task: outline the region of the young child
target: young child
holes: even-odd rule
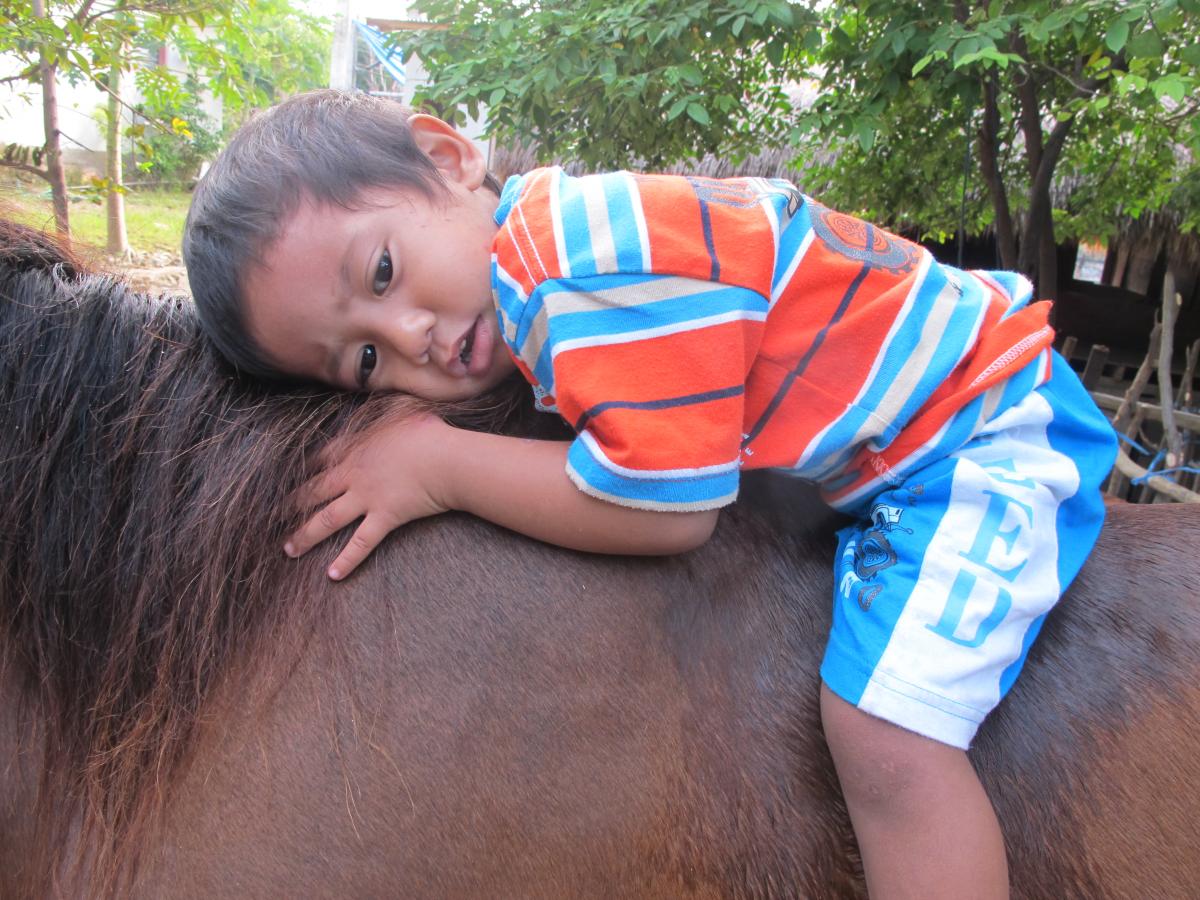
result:
[[[1028,282],[1010,273],[965,272],[937,264],[923,248],[817,204],[783,181],[613,174],[572,178],[557,169],[540,169],[496,187],[476,146],[440,121],[367,96],[320,92],[288,100],[241,130],[196,189],[183,245],[191,283],[205,329],[235,366],[263,377],[315,380],[350,390],[397,390],[436,400],[463,399],[486,391],[517,369],[531,385],[539,408],[562,415],[578,435],[572,442],[541,442],[456,430],[435,417],[383,427],[308,487],[308,500],[328,503],[287,544],[296,556],[359,518],[363,520],[329,573],[344,578],[390,530],[413,519],[457,508],[560,546],[607,553],[677,554],[705,542],[721,508],[735,500],[741,468],[780,467],[819,484],[828,502],[858,519],[840,533],[832,630],[822,670],[822,716],[874,897],[1002,897],[1008,893],[1003,843],[993,811],[964,752],[983,718],[1010,688],[1046,613],[1077,574],[1104,518],[1099,486],[1116,453],[1113,432],[1064,361],[1053,353],[1045,303],[1031,303]]]

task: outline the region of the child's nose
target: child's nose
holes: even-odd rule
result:
[[[393,330],[393,339],[397,351],[408,359],[417,362],[427,361],[432,339],[432,330],[436,322],[434,314],[426,310],[410,309],[401,312],[395,320],[395,326]]]

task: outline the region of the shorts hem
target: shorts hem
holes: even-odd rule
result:
[[[832,661],[827,654],[820,671],[821,677],[830,690],[842,699],[866,713],[939,742],[964,750],[968,748],[986,714],[960,703],[885,673],[871,673],[866,679],[854,664]]]

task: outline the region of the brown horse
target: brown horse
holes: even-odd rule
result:
[[[829,621],[833,519],[800,484],[768,475],[752,479],[705,549],[659,561],[586,556],[537,544],[460,515],[407,526],[346,584],[332,585],[321,574],[333,551],[290,562],[278,549],[295,520],[282,498],[306,476],[306,460],[330,438],[392,411],[395,401],[264,391],[221,370],[201,340],[187,306],[135,296],[113,281],[73,272],[47,241],[9,233],[0,259],[0,811],[0,898],[107,895],[144,897],[657,898],[859,897],[865,894],[853,837],[819,728],[817,671]],[[1015,895],[1026,897],[1187,897],[1199,883],[1200,757],[1194,752],[1200,718],[1200,507],[1114,506],[1095,556],[1047,623],[1012,694],[984,725],[972,753],[1005,829]]]

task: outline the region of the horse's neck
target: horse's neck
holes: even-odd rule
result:
[[[34,822],[31,814],[36,794],[41,749],[36,733],[29,723],[26,705],[13,666],[0,664],[0,897],[14,897],[22,895],[17,881],[31,854],[34,841]]]

